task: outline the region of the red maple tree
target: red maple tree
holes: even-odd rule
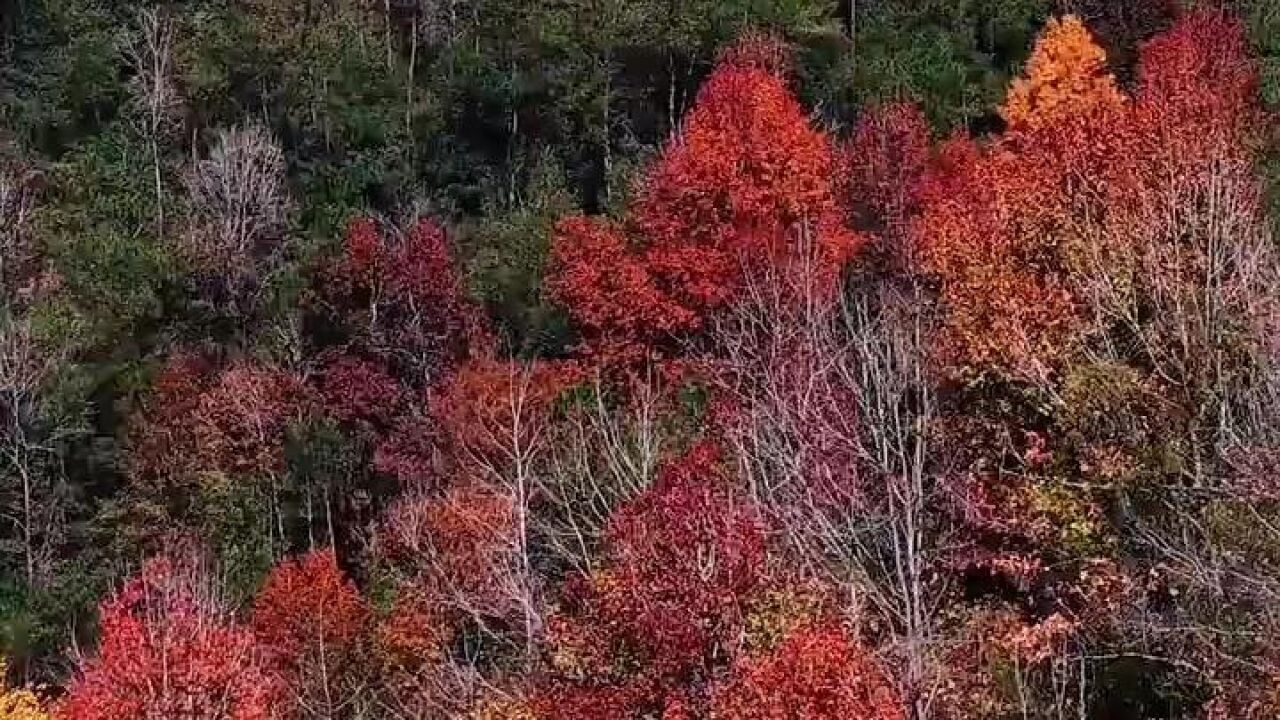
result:
[[[147,562],[139,573],[100,606],[101,639],[96,655],[83,662],[65,700],[56,709],[57,716],[69,720],[149,720],[153,718],[189,718],[193,720],[264,720],[274,717],[278,688],[273,681],[249,631],[238,625],[196,564],[188,560],[161,558]]]
[[[131,421],[128,445],[127,473],[134,484],[146,488],[177,482],[204,472],[248,476],[277,474],[283,471],[285,434],[290,423],[308,412],[309,397],[298,378],[282,369],[241,359],[221,368],[199,356],[180,354],[171,359],[159,376],[137,415]]]
[[[316,297],[332,322],[345,332],[347,343],[378,359],[410,386],[421,388],[448,374],[457,363],[473,355],[487,355],[492,349],[490,336],[479,309],[467,296],[462,280],[454,267],[448,238],[442,226],[429,219],[420,219],[402,232],[394,228],[381,228],[373,218],[358,218],[349,225],[341,253],[317,274],[321,283]]]
[[[931,155],[930,134],[927,121],[919,108],[912,103],[894,103],[870,108],[860,118],[849,141],[841,149],[840,184],[855,227],[880,234],[884,240],[895,244],[901,242],[908,221],[918,209],[919,184],[929,165]],[[902,248],[885,248],[891,252],[901,252]]]
[[[849,718],[868,720],[900,720],[905,717],[903,704],[883,671],[838,625],[828,623],[801,627],[789,634],[777,647],[756,656],[745,657],[735,664],[731,678],[717,689],[714,696],[712,717],[725,720],[843,720]]]
[[[788,89],[781,72],[783,52],[772,40],[750,39],[724,53],[678,133],[642,180],[627,223],[622,226],[575,217],[561,222],[553,244],[548,290],[580,324],[588,353],[611,365],[669,354],[681,338],[702,330],[710,317],[742,295],[749,283],[782,279],[805,295],[828,299],[837,288],[842,269],[861,243],[859,237],[844,227],[833,176],[836,155],[827,136],[809,124],[807,114]]]
[[[721,468],[718,449],[705,443],[667,465],[654,487],[619,508],[610,519],[605,538],[605,566],[595,574],[570,580],[564,589],[562,611],[550,618],[548,629],[556,675],[539,698],[541,705],[578,709],[581,715],[557,715],[563,717],[601,717],[593,714],[625,707],[630,714],[675,711],[700,697],[715,668],[736,651],[748,599],[767,586],[765,527],[754,506],[736,495]]]

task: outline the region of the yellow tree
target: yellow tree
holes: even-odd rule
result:
[[[43,710],[41,703],[36,694],[27,689],[9,687],[5,679],[7,664],[4,659],[0,657],[0,718],[7,720],[49,720],[50,716]]]
[[[1107,64],[1105,53],[1079,18],[1069,15],[1061,19],[1051,19],[1038,39],[1023,76],[1015,80],[1001,109],[1001,114],[1012,130],[1035,130],[1069,116],[1090,114],[1097,110],[1117,107],[1125,103],[1125,97],[1118,88]]]

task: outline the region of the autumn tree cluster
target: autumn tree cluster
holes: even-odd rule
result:
[[[825,97],[793,36],[752,29],[721,45],[700,88],[679,100],[672,81],[666,140],[618,181],[606,101],[600,177],[582,207],[548,201],[494,234],[544,239],[520,313],[486,292],[511,287],[448,204],[419,202],[316,219],[316,193],[341,192],[325,168],[286,157],[339,96],[367,94],[367,113],[384,112],[380,87],[331,86],[290,65],[281,102],[311,108],[275,128],[255,122],[216,133],[189,158],[164,158],[188,112],[212,111],[198,84],[177,82],[179,27],[161,10],[143,12],[127,56],[134,65],[129,115],[148,152],[130,159],[143,183],[125,215],[147,216],[154,257],[121,243],[105,256],[166,267],[154,287],[83,285],[58,240],[97,230],[114,243],[123,225],[96,217],[91,189],[62,186],[51,198],[38,172],[0,153],[0,213],[6,307],[0,317],[0,405],[5,423],[4,556],[38,603],[92,606],[46,636],[0,624],[0,716],[34,720],[431,720],[771,720],[1256,719],[1280,715],[1280,485],[1280,258],[1266,169],[1277,140],[1258,53],[1241,19],[1221,9],[1085,2],[1046,18],[1023,67],[982,122],[937,133],[936,108],[895,97],[867,104],[845,123],[821,114]],[[481,72],[480,60],[452,47],[465,23],[495,22],[495,7],[362,7],[336,35],[293,36],[311,20],[271,2],[244,9],[277,50],[340,48],[385,48],[387,65],[409,73],[393,122],[412,137],[435,96],[414,99],[416,71]],[[74,372],[125,327],[118,345],[149,348],[125,394]],[[603,48],[631,17],[612,5],[585,15]],[[91,323],[78,313],[97,299],[117,304],[121,325]],[[858,4],[848,2],[835,15],[857,48]],[[474,50],[506,54],[513,85],[519,56],[513,41]],[[59,163],[91,175],[96,160],[71,152]],[[381,11],[384,46],[357,28]],[[571,31],[543,15],[544,43]],[[318,241],[302,242],[298,222],[325,228]],[[316,156],[346,151],[324,131]],[[392,45],[408,40],[412,60],[400,69]],[[58,646],[45,659],[21,642]]]

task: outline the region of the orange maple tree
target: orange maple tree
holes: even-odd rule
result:
[[[1119,106],[1126,101],[1108,67],[1105,51],[1098,45],[1089,30],[1077,16],[1069,15],[1060,19],[1052,17],[1040,35],[1022,76],[1014,80],[1000,113],[1012,130],[1037,129],[1066,117],[1090,114],[1097,109]]]
[[[320,711],[332,711],[349,703],[352,684],[344,682],[354,675],[361,661],[355,654],[368,618],[368,610],[359,592],[351,581],[344,577],[331,550],[317,550],[299,558],[284,560],[272,570],[254,601],[250,626],[264,662],[282,689],[279,712],[303,706]]]
[[[1078,343],[1083,321],[1071,277],[1071,257],[1081,242],[1090,242],[1090,224],[1102,211],[1097,198],[1106,194],[1107,183],[1123,172],[1112,167],[1116,159],[1125,157],[1127,102],[1106,70],[1105,57],[1078,20],[1069,17],[1048,25],[1027,66],[1027,75],[1017,81],[1003,111],[1010,124],[1010,132],[984,145],[968,139],[955,139],[942,148],[921,189],[922,210],[911,234],[921,253],[924,272],[939,282],[945,327],[943,354],[954,371],[980,372],[993,369],[1017,379],[1043,383],[1055,375]]]

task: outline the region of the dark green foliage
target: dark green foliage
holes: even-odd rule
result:
[[[1018,71],[1041,24],[1052,8],[1050,0],[1012,0],[1008,2],[927,0],[890,0],[874,3],[860,3],[854,40],[829,38],[812,46],[807,59],[804,89],[832,115],[847,119],[868,103],[902,100],[916,100],[938,130],[947,131],[983,120],[1000,101],[1009,79]]]
[[[576,208],[572,195],[565,189],[559,165],[545,155],[526,189],[508,211],[497,211],[467,227],[461,243],[467,256],[471,285],[478,297],[485,302],[513,350],[520,354],[554,355],[564,348],[568,329],[562,311],[552,305],[542,293],[541,280],[548,254],[551,232],[557,219],[573,212]]]

